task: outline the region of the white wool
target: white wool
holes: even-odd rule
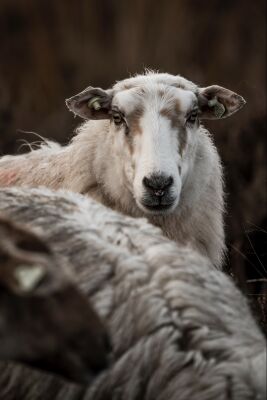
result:
[[[0,160],[0,186],[45,186],[55,189],[62,188],[85,194],[111,208],[133,217],[147,217],[152,224],[159,226],[167,237],[180,243],[188,243],[210,259],[218,267],[222,265],[224,248],[224,237],[223,216],[224,206],[221,162],[211,137],[203,126],[184,128],[185,144],[179,129],[172,125],[171,120],[161,114],[162,110],[171,111],[171,104],[177,100],[179,107],[179,123],[183,126],[186,114],[196,99],[198,88],[195,84],[181,77],[168,74],[154,73],[149,71],[145,74],[133,77],[116,83],[112,89],[114,93],[113,100],[114,105],[118,105],[128,113],[136,107],[142,107],[143,111],[139,121],[142,134],[131,137],[133,149],[132,154],[123,132],[117,129],[112,121],[107,120],[87,121],[78,128],[77,135],[67,147],[43,146],[39,149],[24,155],[4,157]],[[174,200],[171,209],[165,213],[156,214],[145,209],[142,204],[144,193],[143,178],[158,171],[173,177],[171,192]]]

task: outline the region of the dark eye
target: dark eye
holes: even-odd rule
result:
[[[120,112],[114,111],[112,114],[113,121],[115,125],[119,125],[124,122],[124,120],[122,114]]]
[[[194,110],[192,110],[188,115],[186,121],[187,123],[194,124],[196,121],[198,117],[198,110],[196,109]]]

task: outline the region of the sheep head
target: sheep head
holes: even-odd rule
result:
[[[228,117],[240,109],[245,104],[245,100],[234,92],[216,85],[205,88],[200,88],[193,83],[179,76],[149,72],[144,75],[139,75],[116,83],[112,89],[106,90],[90,87],[66,101],[68,107],[71,111],[85,119],[106,119],[110,121],[109,133],[113,138],[114,148],[109,151],[114,152],[121,162],[123,173],[127,178],[127,184],[138,207],[147,214],[154,215],[172,213],[178,206],[183,184],[192,169],[192,160],[196,146],[202,128],[200,122],[205,119],[218,119]],[[118,185],[118,178],[114,183],[111,175],[111,183],[105,182],[107,188]],[[112,164],[108,167],[112,171]]]

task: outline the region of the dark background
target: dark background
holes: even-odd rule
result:
[[[163,72],[178,73],[203,86],[217,83],[233,90],[245,97],[247,104],[243,110],[229,119],[206,124],[212,131],[224,165],[226,186],[227,211],[226,226],[229,251],[225,269],[232,274],[240,286],[248,295],[263,324],[267,325],[266,317],[267,291],[267,257],[266,158],[267,149],[266,134],[266,19],[265,0],[167,0],[163,1],[147,0],[128,1],[124,0],[0,0],[0,154],[22,152],[22,139],[32,142],[38,140],[30,130],[63,143],[68,142],[77,123],[65,107],[64,100],[89,85],[107,87],[130,74],[143,71],[144,67],[154,68]]]

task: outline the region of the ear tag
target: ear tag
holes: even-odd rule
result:
[[[88,101],[88,106],[89,108],[93,108],[95,111],[99,111],[97,110],[101,109],[101,104],[100,106],[99,99],[101,98],[97,97],[93,97],[92,99]]]
[[[15,271],[15,277],[20,290],[23,292],[28,292],[34,289],[43,278],[45,274],[45,269],[40,265],[29,266],[25,265],[20,265]]]
[[[225,111],[225,108],[223,104],[218,101],[217,97],[214,97],[214,98],[208,101],[208,105],[210,108],[214,108],[214,114],[216,118],[220,118],[224,115]]]

